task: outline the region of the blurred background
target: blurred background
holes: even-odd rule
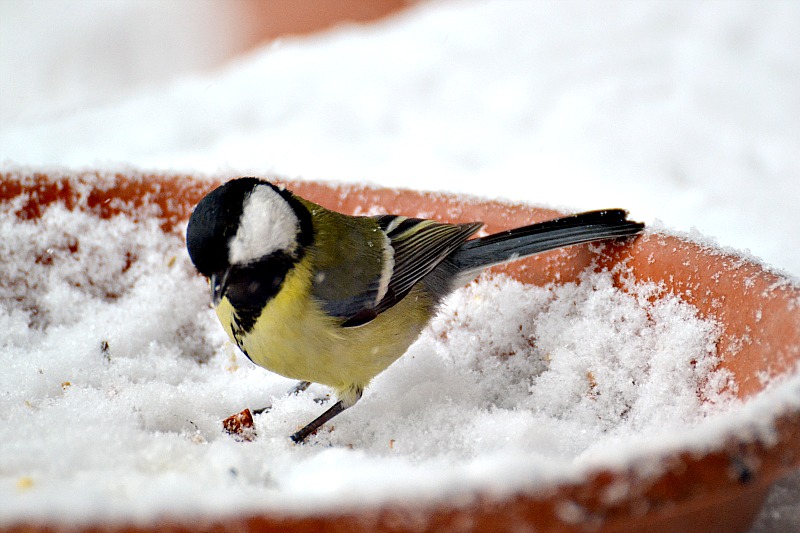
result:
[[[629,2],[547,1],[271,0],[0,0],[0,164],[80,168],[138,168],[223,175],[252,174],[353,181],[458,192],[573,209],[624,207],[646,222],[753,255],[797,278],[800,271],[800,3],[794,0]],[[755,531],[788,531],[800,526],[800,477],[795,476],[774,490]]]
[[[191,73],[211,71],[240,54],[282,36],[304,35],[339,24],[371,21],[403,8],[412,0],[328,0],[321,2],[305,0],[0,0],[0,123],[6,126],[36,122],[80,108],[108,104],[125,98],[135,91],[164,84]]]
[[[800,218],[795,214],[800,192],[800,7],[799,1],[672,2],[325,0],[168,0],[0,0],[0,162],[73,167],[122,165],[203,173],[280,175],[310,179],[357,181],[467,193],[572,209],[624,206],[632,215],[683,232],[698,230],[703,237],[754,255],[794,275],[800,274]]]

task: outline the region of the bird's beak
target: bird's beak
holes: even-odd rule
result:
[[[227,280],[230,270],[229,268],[219,273],[215,273],[210,276],[210,283],[212,303],[216,307],[220,302],[225,293],[227,286]]]

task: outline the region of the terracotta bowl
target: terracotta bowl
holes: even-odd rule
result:
[[[136,524],[95,524],[90,531],[225,531],[510,531],[525,530],[548,531],[744,531],[749,527],[773,482],[800,465],[800,407],[777,406],[764,416],[774,430],[768,435],[753,431],[746,437],[737,430],[703,452],[676,449],[655,458],[662,466],[659,472],[636,469],[636,465],[599,469],[579,483],[564,482],[556,486],[536,487],[501,500],[477,492],[469,504],[433,501],[423,506],[399,502],[336,514],[306,516],[274,514],[218,518],[205,516],[191,522],[166,518],[153,528]],[[737,341],[735,357],[727,357],[722,364],[735,374],[740,398],[748,399],[762,391],[764,372],[774,377],[795,372],[800,358],[800,287],[767,269],[720,250],[673,236],[652,233],[621,245],[607,246],[599,256],[585,246],[543,254],[514,264],[502,270],[528,284],[572,281],[593,262],[606,267],[624,260],[637,280],[661,283],[670,291],[720,323],[724,331],[717,349],[724,353]],[[195,203],[218,183],[185,176],[32,173],[8,172],[0,175],[0,201],[17,200],[19,218],[36,218],[45,206],[58,202],[105,217],[122,212],[134,217],[157,216],[165,232],[179,231]],[[427,216],[449,221],[483,220],[491,232],[558,216],[557,211],[440,194],[297,181],[285,183],[297,193],[333,209],[349,213],[368,205],[390,212]],[[564,521],[559,511],[565,503],[581,510],[582,521]],[[18,531],[69,529],[57,524],[25,524],[11,529]],[[608,492],[622,485],[624,494],[609,501]]]

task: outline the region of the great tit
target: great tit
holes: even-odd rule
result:
[[[643,230],[643,224],[627,220],[625,211],[618,209],[586,212],[470,240],[483,223],[453,224],[395,215],[350,216],[324,208],[266,180],[249,177],[231,180],[209,193],[193,208],[186,235],[189,256],[198,271],[210,280],[211,297],[217,316],[230,338],[252,362],[271,371],[301,381],[295,390],[302,390],[311,382],[327,385],[335,391],[338,401],[320,416],[290,437],[299,443],[340,412],[354,405],[372,379],[400,357],[420,334],[446,296],[471,280],[486,267],[556,248],[595,241],[635,235]]]

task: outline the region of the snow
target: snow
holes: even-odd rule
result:
[[[293,446],[286,436],[322,411],[314,399],[328,392],[319,385],[296,397],[285,396],[291,382],[254,366],[228,342],[207,302],[206,284],[194,273],[178,236],[163,234],[156,223],[136,224],[122,215],[107,222],[57,205],[46,210],[40,221],[21,221],[7,205],[2,217],[3,246],[0,263],[10,282],[3,288],[0,327],[13,333],[2,341],[2,423],[0,431],[0,497],[5,503],[2,520],[51,517],[75,522],[106,517],[145,519],[160,513],[235,512],[241,509],[339,509],[359,503],[441,496],[488,485],[495,492],[560,480],[618,456],[623,445],[630,460],[676,431],[686,432],[735,403],[735,386],[727,372],[716,368],[718,328],[678,298],[649,299],[659,289],[651,284],[633,285],[628,294],[613,286],[613,273],[585,273],[582,283],[536,289],[504,277],[488,278],[456,293],[419,341],[403,358],[375,379],[362,401],[304,447]],[[270,402],[273,410],[256,418],[257,440],[244,444],[223,433],[220,423],[235,408],[257,407]]]
[[[800,273],[800,219],[795,212],[800,193],[800,5],[792,2],[429,2],[368,28],[346,27],[314,37],[270,43],[209,73],[210,50],[225,45],[204,21],[175,12],[153,26],[152,4],[119,1],[105,4],[0,4],[0,159],[9,168],[22,165],[119,169],[122,165],[187,172],[294,176],[450,191],[577,209],[625,207],[633,217],[738,250],[797,277]],[[650,450],[677,444],[654,425],[687,424],[694,429],[680,440],[701,447],[716,435],[770,411],[778,399],[796,405],[800,393],[796,378],[738,409],[714,411],[729,404],[727,379],[702,381],[714,372],[706,345],[714,339],[714,325],[692,315],[692,309],[668,299],[651,309],[646,301],[609,290],[607,277],[589,278],[583,286],[519,291],[510,281],[489,281],[461,292],[410,353],[377,379],[357,407],[336,419],[335,430],[317,437],[322,446],[292,447],[285,436],[321,411],[313,399],[327,392],[318,386],[293,399],[282,396],[292,383],[254,367],[231,348],[207,307],[207,287],[190,272],[181,243],[120,219],[100,226],[54,208],[41,227],[3,221],[3,267],[2,342],[0,473],[0,520],[65,513],[75,521],[99,516],[150,518],[160,511],[230,510],[269,495],[273,505],[300,506],[300,492],[320,506],[336,504],[344,486],[363,502],[388,497],[371,475],[419,497],[486,483],[487,472],[505,472],[503,491],[532,476],[542,482],[578,474],[589,465],[631,459],[641,438]],[[754,530],[791,530],[800,517],[799,478],[795,474],[772,492]],[[495,358],[479,358],[467,347],[490,334],[476,325],[502,312],[511,325],[518,297],[538,318],[523,335],[500,335]],[[242,444],[221,433],[218,420],[240,409],[271,400],[275,410],[256,417],[257,441]],[[661,352],[674,339],[709,366],[691,369]],[[716,383],[708,413],[697,409],[689,391],[699,383]],[[185,49],[154,46],[159,34],[184,35]],[[626,320],[592,321],[597,306],[625,315]],[[659,390],[658,375],[672,375],[674,390]],[[89,13],[100,15],[101,25],[76,27]],[[675,411],[662,409],[665,394],[678,395]],[[146,31],[183,24],[203,31]],[[606,344],[593,346],[580,327],[598,334]],[[525,437],[527,462],[519,465],[519,439]],[[633,334],[643,312],[657,317]],[[597,354],[613,348],[619,359],[606,361]],[[174,286],[188,287],[180,298],[169,295]],[[532,358],[503,355],[533,349]],[[630,377],[642,383],[642,389],[623,386]],[[325,477],[345,463],[353,470]],[[100,443],[108,454],[86,454]],[[590,443],[593,434],[608,450]]]

